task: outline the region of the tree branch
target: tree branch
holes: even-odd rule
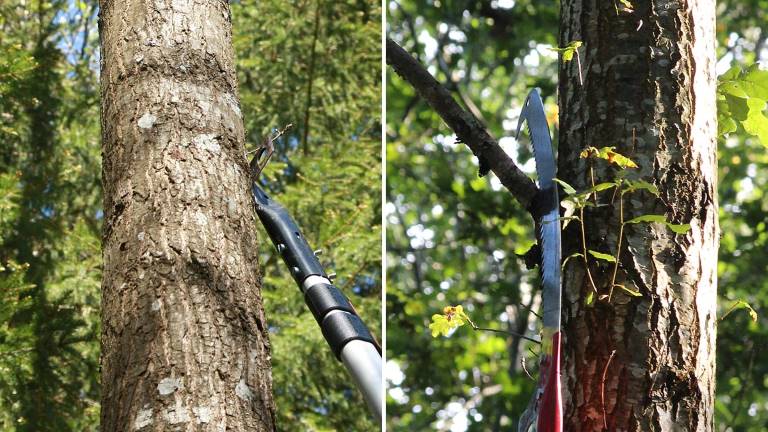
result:
[[[475,117],[461,108],[452,97],[449,91],[433,78],[426,69],[394,41],[387,37],[386,46],[386,61],[401,77],[410,83],[418,93],[439,115],[456,134],[459,140],[467,145],[480,161],[480,176],[485,175],[489,169],[494,173],[513,196],[524,208],[528,209],[537,191],[535,184],[516,165]]]

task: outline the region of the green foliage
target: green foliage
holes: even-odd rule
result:
[[[560,52],[562,55],[563,62],[567,62],[571,61],[574,57],[574,55],[578,55],[578,49],[584,44],[580,41],[571,41],[567,46],[560,48],[550,48],[551,50],[556,52]]]
[[[610,301],[615,288],[619,288],[628,295],[635,297],[641,296],[640,292],[621,284],[615,284],[616,276],[620,264],[619,260],[625,225],[644,223],[660,223],[664,225],[676,234],[683,234],[690,230],[690,224],[675,224],[668,221],[664,215],[641,215],[625,221],[623,201],[626,194],[639,191],[647,191],[658,198],[659,192],[656,186],[644,180],[629,180],[628,168],[637,168],[637,164],[627,157],[615,151],[615,147],[604,147],[599,149],[594,147],[588,147],[580,153],[580,158],[604,160],[616,168],[614,180],[596,184],[584,191],[580,192],[564,181],[558,179],[554,180],[562,186],[566,196],[561,200],[561,205],[565,210],[563,217],[563,230],[571,220],[576,220],[580,227],[582,253],[573,254],[566,258],[562,264],[563,268],[569,259],[578,256],[582,258],[592,290],[586,294],[585,305],[591,305],[594,300],[594,294],[599,294],[600,290],[596,285],[590,271],[588,256],[613,264],[613,274],[610,281],[608,294],[599,295],[597,299]],[[585,220],[584,209],[597,205],[599,192],[616,188],[618,192],[618,203],[615,204],[618,209],[619,219],[619,227],[617,235],[617,249],[615,255],[588,249],[585,234]],[[610,201],[613,203],[616,193]],[[578,216],[573,215],[578,211]]]
[[[609,147],[601,147],[603,148],[588,147],[580,153],[580,158],[595,158],[605,160],[612,164],[617,165],[620,169],[633,168],[637,168],[637,165],[632,160],[625,156],[614,151],[616,147],[613,146]]]
[[[451,331],[469,322],[469,318],[464,311],[461,305],[455,306],[448,306],[444,308],[442,314],[434,314],[432,317],[432,322],[429,326],[433,338],[439,335],[448,336]]]
[[[427,329],[430,311],[460,302],[473,318],[494,321],[511,328],[529,314],[523,306],[535,295],[536,281],[512,255],[525,253],[534,241],[529,218],[493,179],[476,179],[477,166],[471,153],[453,140],[451,132],[406,83],[388,69],[387,100],[387,280],[388,430],[514,430],[515,416],[527,402],[534,385],[520,369],[520,357],[535,358],[525,352],[529,346],[514,347],[511,339],[479,332],[466,332],[447,338],[432,339]],[[458,101],[471,100],[477,105],[479,117],[517,162],[531,172],[531,151],[511,140],[521,103],[531,87],[541,87],[549,113],[554,102],[557,60],[549,48],[558,47],[558,3],[523,0],[508,6],[493,2],[464,3],[399,1],[389,3],[388,35],[413,54],[442,82],[446,83]],[[741,298],[758,312],[758,321],[753,323],[748,313],[733,313],[719,323],[717,341],[716,431],[762,432],[768,420],[768,351],[764,348],[768,335],[768,280],[763,276],[768,265],[768,221],[768,152],[737,121],[737,129],[722,140],[718,156],[721,241],[718,272],[719,317]],[[717,53],[720,64],[747,69],[761,59],[755,52],[766,47],[767,0],[718,1]],[[631,177],[622,179],[622,192],[659,194],[655,186]],[[635,2],[616,1],[616,19],[623,19]],[[575,206],[564,224],[579,221]],[[598,300],[593,292],[584,299],[587,304]],[[614,193],[613,186],[606,186],[604,196]],[[581,252],[565,259],[583,259]],[[500,383],[496,393],[490,383]],[[594,202],[581,198],[588,207]]]
[[[690,224],[674,224],[667,221],[666,216],[662,215],[641,215],[626,221],[625,220],[625,224],[650,223],[648,222],[661,223],[677,234],[684,234],[690,230]]]
[[[98,41],[94,30],[84,39],[84,28],[96,29],[93,7],[88,15],[68,8],[65,1],[42,2],[34,7],[27,2],[13,1],[0,5],[0,22],[3,27],[3,38],[0,42],[0,153],[0,267],[0,294],[4,305],[0,320],[0,429],[10,431],[94,431],[98,424],[98,316],[100,268],[100,223],[97,213],[101,202],[99,184],[100,177],[97,93],[98,84],[89,53],[79,51],[81,45],[70,43],[77,38],[91,45]],[[82,247],[82,241],[93,247]]]
[[[99,313],[101,270],[101,185],[98,62],[97,4],[96,0],[0,3],[0,154],[0,431],[96,431],[99,423]],[[294,123],[298,130],[278,143],[279,156],[266,170],[265,183],[296,217],[311,244],[328,250],[322,261],[339,274],[338,285],[347,293],[374,333],[380,334],[381,255],[380,152],[380,9],[375,2],[295,4],[275,1],[232,5],[243,113],[252,146],[273,129]],[[273,345],[274,379],[281,430],[373,430],[366,408],[345,371],[329,350],[297,289],[263,235],[264,294]],[[313,98],[307,110],[308,80],[313,55],[314,13],[316,4],[321,5],[314,64]],[[311,117],[308,154],[302,151],[308,111]]]
[[[588,251],[589,255],[590,255],[597,259],[613,263],[617,262],[615,258],[612,255],[604,253],[589,249]]]
[[[768,233],[764,216],[768,210],[768,157],[764,141],[747,132],[739,120],[735,120],[736,130],[721,138],[718,157],[719,169],[718,173],[721,235],[718,269],[719,316],[723,317],[736,301],[743,300],[753,307],[758,318],[755,323],[748,313],[733,313],[718,323],[717,347],[718,357],[716,405],[715,418],[717,431],[763,431],[768,421],[768,385],[764,378],[768,375],[768,353],[764,348],[768,339],[768,320],[765,313],[768,308],[768,281],[764,276],[764,269],[768,268]],[[768,1],[764,0],[720,1],[718,22],[718,61],[728,68],[739,67],[741,77],[761,60],[765,66],[766,57],[758,54],[765,49],[768,32],[764,24],[768,18]],[[718,92],[718,117],[721,133],[729,112],[723,110],[722,92]]]
[[[734,66],[725,73],[719,77],[718,92],[718,111],[719,131],[720,135],[727,135],[736,131],[739,124],[745,132],[758,138],[764,146],[768,147],[768,116],[766,111],[768,100],[768,70],[760,70],[756,64],[744,69],[739,66]]]
[[[534,238],[529,215],[513,201],[494,177],[477,178],[477,161],[464,145],[456,143],[451,132],[409,85],[387,70],[387,181],[384,214],[387,225],[387,430],[398,431],[467,429],[472,431],[511,430],[535,386],[522,369],[522,358],[531,366],[536,357],[510,335],[496,332],[462,331],[450,337],[432,338],[428,325],[433,311],[459,303],[474,321],[493,323],[501,330],[523,332],[516,323],[532,315],[529,308],[538,288],[537,275],[523,270],[523,264],[513,255],[527,252]],[[559,46],[556,37],[558,3],[518,1],[511,8],[492,7],[489,2],[474,3],[397,1],[389,4],[388,35],[420,59],[441,82],[446,83],[460,103],[471,99],[485,125],[497,138],[514,136],[518,112],[530,87],[540,87],[544,95],[554,95],[557,54],[547,48]],[[508,137],[501,142],[523,164],[532,160],[531,148],[514,144]],[[553,99],[544,104],[548,113],[553,111]]]
[[[349,298],[374,335],[381,335],[381,47],[381,13],[379,3],[367,0],[360,2],[310,2],[289,4],[282,1],[232,4],[232,11],[241,101],[249,148],[254,148],[263,138],[290,123],[294,126],[275,142],[276,153],[262,175],[262,183],[293,216],[311,245],[325,252],[319,257],[328,270],[338,273],[336,284]],[[274,387],[280,430],[376,430],[365,404],[342,365],[332,354],[293,279],[274,250],[260,227],[264,304],[270,330]]]

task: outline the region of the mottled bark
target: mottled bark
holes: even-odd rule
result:
[[[261,300],[256,248],[255,215],[249,193],[242,123],[234,68],[229,5],[225,1],[153,0],[101,1],[100,23],[102,55],[102,105],[104,206],[102,310],[102,430],[107,431],[270,431],[274,430],[274,405],[271,393],[270,350]]]
[[[617,282],[640,292],[642,297],[631,297],[616,289],[612,301],[585,306],[585,297],[591,289],[581,260],[570,260],[564,274],[564,361],[565,431],[711,431],[713,427],[714,395],[716,276],[718,229],[716,194],[716,137],[714,33],[714,0],[632,2],[635,11],[629,11],[618,2],[571,0],[563,2],[560,43],[583,40],[581,56],[585,84],[580,85],[575,60],[560,67],[560,125],[559,176],[582,189],[591,184],[587,163],[578,156],[585,146],[614,146],[639,164],[630,177],[650,181],[660,189],[659,199],[646,192],[629,194],[624,201],[626,219],[644,214],[665,214],[671,222],[692,224],[689,233],[677,236],[661,224],[628,225],[621,249]],[[588,211],[586,218],[588,248],[616,253],[619,211],[615,203]],[[592,262],[590,267],[601,294],[607,293],[613,268]],[[580,238],[573,222],[564,235],[564,257],[578,250]],[[604,165],[595,164],[598,183],[612,177]],[[610,195],[602,197],[603,204],[609,204]]]

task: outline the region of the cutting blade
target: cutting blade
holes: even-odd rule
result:
[[[562,432],[562,401],[560,381],[560,321],[562,292],[561,287],[561,238],[559,218],[559,200],[557,186],[554,180],[556,175],[556,161],[542,100],[537,89],[533,89],[527,97],[520,116],[517,131],[518,136],[523,122],[527,123],[534,153],[539,189],[534,205],[536,218],[537,235],[541,251],[540,271],[542,282],[542,350],[539,386],[526,411],[521,417],[519,431]]]

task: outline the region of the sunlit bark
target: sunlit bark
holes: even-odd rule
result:
[[[718,219],[716,192],[716,145],[714,11],[713,0],[631,2],[634,11],[617,2],[570,0],[562,3],[561,45],[580,39],[584,44],[580,51],[583,79],[580,85],[577,61],[564,63],[560,72],[560,118],[559,177],[583,189],[592,183],[588,162],[578,156],[585,146],[613,146],[640,165],[630,176],[656,184],[661,194],[658,198],[646,192],[629,193],[624,200],[625,219],[645,214],[664,214],[671,222],[692,224],[688,234],[677,235],[661,224],[633,224],[625,227],[616,282],[641,293],[640,297],[630,296],[618,288],[609,304],[605,299],[587,307],[584,300],[592,289],[581,260],[570,260],[564,272],[564,343],[565,431],[709,431],[713,430]],[[585,219],[588,248],[615,254],[619,227],[619,205],[609,194],[601,196],[603,206],[589,209]],[[592,261],[590,268],[600,295],[608,293],[613,267]],[[571,224],[564,236],[564,257],[581,248],[577,224]],[[604,164],[594,164],[597,183],[613,177]]]
[[[228,3],[219,1],[109,1],[101,0],[103,169],[105,222],[103,236],[104,276],[102,288],[102,430],[265,431],[274,431],[274,405],[271,393],[270,350],[260,293],[253,209],[244,154],[244,131],[238,100]]]

